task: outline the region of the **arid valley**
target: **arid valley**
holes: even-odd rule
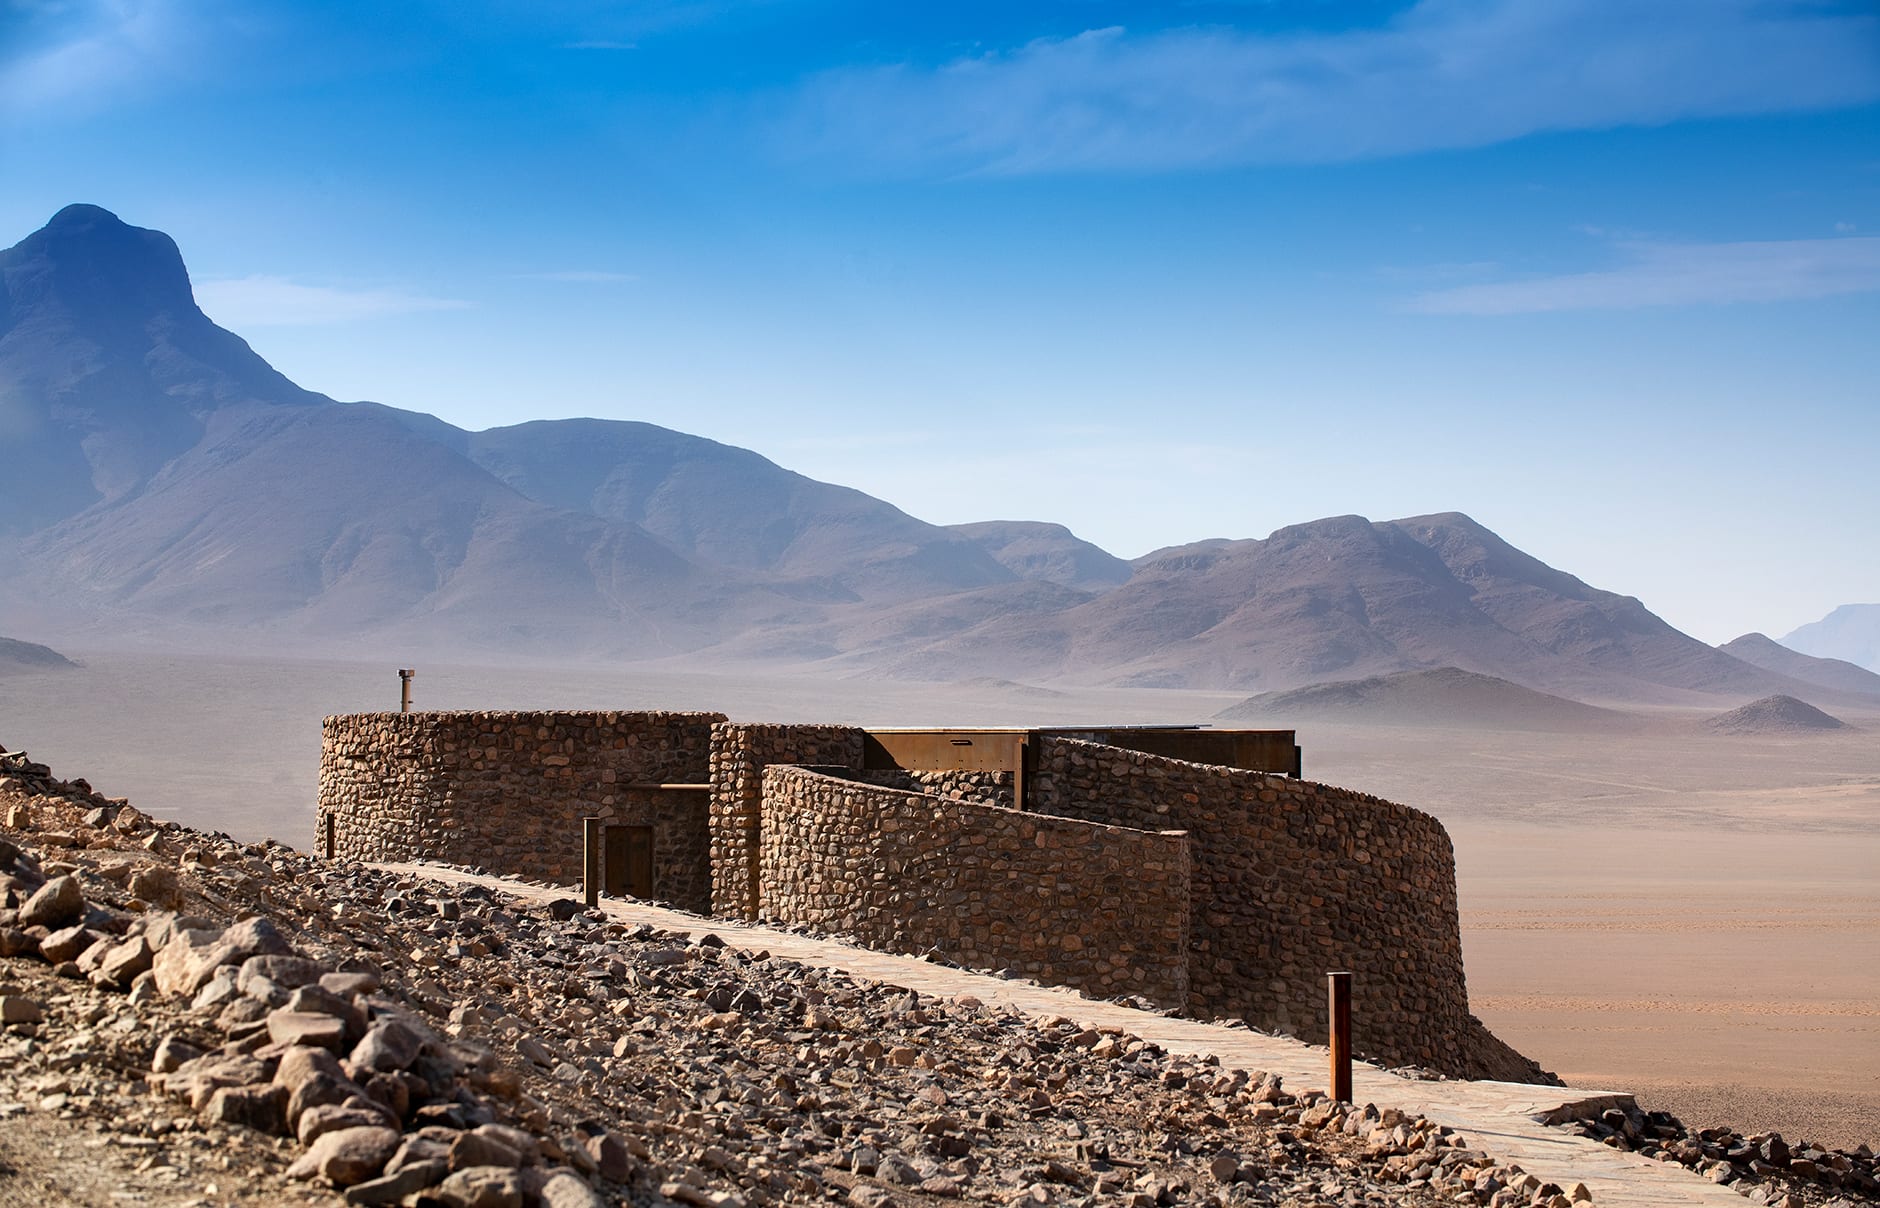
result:
[[[1880,1137],[1880,818],[1880,714],[1840,713],[1851,727],[1830,733],[1717,734],[1700,725],[1705,711],[1636,711],[1626,727],[1505,730],[1470,726],[1299,722],[1306,777],[1364,790],[1435,813],[1454,837],[1471,1006],[1498,1035],[1575,1085],[1628,1090],[1690,1122],[1772,1130],[1848,1147]],[[310,846],[322,715],[396,706],[398,683],[390,665],[74,651],[81,667],[0,677],[0,738],[156,815],[254,840],[270,835],[304,850]],[[737,717],[908,725],[1207,723],[1235,694],[1172,690],[1054,690],[988,680],[945,684],[570,667],[420,665],[414,693],[417,708],[713,708]]]

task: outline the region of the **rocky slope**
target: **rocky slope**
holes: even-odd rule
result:
[[[1880,674],[1840,658],[1825,658],[1799,652],[1777,642],[1760,633],[1748,633],[1718,647],[1722,651],[1742,660],[1789,677],[1800,682],[1827,688],[1840,693],[1850,693],[1880,699]]]
[[[991,1009],[968,997],[941,1001],[697,939],[623,926],[566,898],[536,908],[478,886],[455,888],[160,823],[16,753],[0,765],[0,1203],[345,1203],[494,1208],[685,1204],[696,1208],[839,1201],[865,1208],[959,1199],[1006,1204],[1535,1204],[1569,1208],[1585,1191],[1540,1184],[1430,1122],[1290,1091],[1276,1078],[1169,1055],[1132,1036]]]

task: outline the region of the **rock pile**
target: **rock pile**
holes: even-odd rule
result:
[[[1612,1109],[1571,1126],[1581,1133],[1621,1150],[1682,1165],[1734,1188],[1754,1203],[1789,1208],[1821,1204],[1848,1206],[1880,1201],[1880,1164],[1867,1144],[1852,1150],[1835,1150],[1805,1142],[1792,1146],[1778,1133],[1743,1135],[1723,1126],[1692,1131],[1671,1113]]]

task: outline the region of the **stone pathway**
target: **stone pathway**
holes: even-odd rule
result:
[[[714,933],[730,945],[905,988],[936,997],[970,996],[1033,1014],[1062,1016],[1089,1027],[1117,1027],[1181,1055],[1216,1055],[1224,1066],[1279,1073],[1289,1089],[1324,1088],[1328,1082],[1327,1051],[1294,1040],[1166,1016],[1086,998],[1072,990],[1012,981],[781,930],[689,914],[628,899],[603,899],[602,908],[611,919],[692,935]],[[1398,1077],[1359,1062],[1354,1067],[1354,1100],[1426,1116],[1469,1136],[1472,1145],[1563,1188],[1585,1182],[1598,1206],[1742,1206],[1742,1196],[1678,1166],[1622,1152],[1542,1123],[1546,1118],[1565,1118],[1571,1105],[1614,1106],[1630,1101],[1626,1093],[1481,1081],[1425,1082]],[[476,883],[532,901],[579,895],[576,889],[540,886],[431,864],[379,864],[390,872],[457,884]]]

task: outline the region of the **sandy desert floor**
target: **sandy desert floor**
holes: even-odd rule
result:
[[[1374,792],[1436,813],[1455,839],[1465,952],[1474,1009],[1503,1038],[1576,1084],[1626,1088],[1698,1125],[1724,1122],[1842,1145],[1880,1140],[1880,714],[1841,734],[1791,738],[1709,736],[1677,718],[1661,718],[1635,735],[1492,733],[1426,728],[1301,725],[1307,776]],[[303,847],[311,836],[322,715],[396,706],[398,681],[388,666],[81,652],[81,670],[0,677],[0,741],[156,813],[252,839],[270,835]],[[425,667],[414,685],[417,708],[712,708],[746,719],[846,721],[880,725],[1204,722],[1235,695],[1147,690],[1059,693],[1000,684],[939,685],[572,669]]]

